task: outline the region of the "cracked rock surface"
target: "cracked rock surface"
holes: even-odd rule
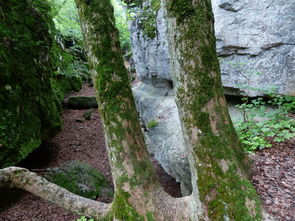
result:
[[[212,4],[215,20],[216,45],[221,67],[223,84],[228,95],[238,95],[243,88],[245,90],[245,85],[262,90],[270,89],[270,87],[277,89],[279,93],[289,95],[295,95],[295,27],[294,23],[295,19],[295,1],[285,0],[262,0],[258,1],[248,0],[212,0]],[[171,80],[170,71],[170,59],[168,49],[166,20],[166,16],[161,8],[157,13],[156,25],[157,33],[155,38],[151,39],[147,37],[141,27],[141,20],[139,15],[130,25],[132,43],[133,57],[138,77],[144,80],[150,79],[159,82],[160,79]],[[256,90],[251,90],[247,93],[252,96],[262,95],[266,93]]]

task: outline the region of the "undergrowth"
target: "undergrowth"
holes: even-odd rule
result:
[[[247,97],[243,98],[243,104],[236,105],[242,114],[243,120],[235,123],[235,127],[245,150],[249,152],[269,147],[271,147],[273,142],[283,142],[294,137],[295,137],[295,121],[290,115],[295,112],[295,97],[290,96],[286,96],[275,94],[270,94],[270,99],[266,100],[262,98],[257,98],[253,100],[249,101]]]

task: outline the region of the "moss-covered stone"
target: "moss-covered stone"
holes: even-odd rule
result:
[[[75,96],[70,96],[66,104],[69,107],[75,109],[82,109],[97,108],[98,106],[97,102],[95,97],[76,96]]]
[[[50,8],[45,0],[0,1],[0,99],[0,168],[17,163],[38,147],[42,141],[54,135],[60,130],[61,126],[60,114],[61,106],[59,101],[53,92],[50,79],[52,78],[53,69],[52,65],[53,59],[50,55],[53,42],[53,38],[51,33],[54,28],[49,12]]]
[[[89,198],[94,199],[98,197],[113,197],[113,190],[110,184],[107,182],[105,177],[99,172],[87,164],[77,161],[72,161],[64,164],[61,167],[52,169],[50,172],[46,173],[45,178],[54,183],[76,194]]]
[[[54,92],[57,96],[61,104],[64,100],[65,95],[74,90],[75,91],[79,91],[82,87],[82,80],[80,76],[76,75],[64,75],[58,74],[60,75],[55,76],[51,81]]]

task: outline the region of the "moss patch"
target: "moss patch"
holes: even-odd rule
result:
[[[5,167],[17,163],[40,145],[41,141],[54,135],[61,129],[61,122],[60,118],[61,106],[59,101],[53,92],[50,80],[52,77],[53,69],[52,64],[54,63],[53,59],[50,55],[53,42],[52,32],[54,28],[50,14],[50,8],[46,1],[40,0],[26,0],[22,1],[14,0],[9,1],[0,1],[0,8],[0,79],[0,167]]]
[[[111,186],[106,180],[104,176],[99,172],[87,164],[81,162],[75,161],[65,163],[63,166],[53,169],[45,175],[45,178],[54,183],[78,195],[93,199],[97,197],[113,197],[113,191]]]

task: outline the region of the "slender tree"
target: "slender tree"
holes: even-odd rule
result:
[[[12,167],[0,170],[0,186],[6,186],[22,188],[72,211],[101,220],[185,220],[262,220],[262,209],[255,190],[247,178],[247,158],[243,152],[229,117],[222,89],[219,66],[215,50],[215,41],[213,27],[213,17],[209,0],[161,0],[168,14],[169,39],[172,58],[172,67],[176,89],[177,99],[187,147],[190,154],[190,159],[192,176],[193,192],[191,196],[175,199],[163,191],[152,168],[145,145],[128,79],[127,72],[124,66],[118,39],[118,32],[115,27],[112,7],[109,0],[76,0],[79,12],[87,50],[89,63],[96,91],[100,114],[103,122],[115,189],[114,201],[110,204],[106,204],[86,199],[75,195],[22,168]]]

